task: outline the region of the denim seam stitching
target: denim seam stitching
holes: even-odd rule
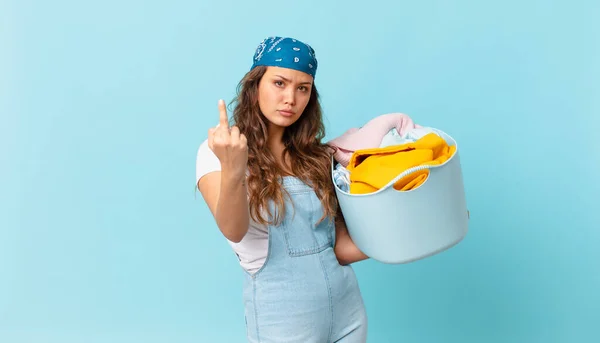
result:
[[[333,304],[331,287],[329,278],[325,266],[322,255],[318,254],[319,261],[321,265],[325,281],[326,281],[328,294],[329,306],[330,315],[329,330],[327,342],[330,342],[333,332]]]
[[[330,241],[317,246],[309,248],[303,249],[299,249],[289,248],[289,252],[291,256],[303,256],[318,253],[323,251],[329,247],[330,247],[331,243]],[[329,239],[331,240],[330,236]]]
[[[259,327],[258,322],[258,317],[256,303],[256,281],[257,280],[253,279],[253,294],[254,312],[255,322],[256,332],[256,336],[258,343],[260,343]]]

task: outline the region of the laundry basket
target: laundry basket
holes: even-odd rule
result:
[[[385,263],[397,264],[410,262],[425,258],[451,248],[464,238],[468,230],[468,215],[458,145],[454,139],[442,131],[433,129],[439,135],[450,145],[457,146],[454,155],[443,164],[424,167],[429,169],[429,176],[421,185],[414,189],[406,191],[398,191],[393,188],[394,182],[416,170],[412,168],[399,175],[378,191],[367,194],[351,194],[335,186],[337,197],[350,235],[357,247],[372,259]],[[332,159],[332,178],[335,163]]]

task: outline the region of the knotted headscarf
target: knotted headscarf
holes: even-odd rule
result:
[[[287,37],[267,37],[258,46],[255,52],[253,59],[252,69],[257,66],[273,66],[293,69],[304,72],[315,77],[317,68],[317,62],[314,49],[311,46],[296,39]]]

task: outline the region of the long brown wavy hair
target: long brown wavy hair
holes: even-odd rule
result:
[[[253,220],[264,225],[270,224],[275,225],[280,224],[285,213],[284,202],[284,193],[278,180],[285,174],[267,145],[268,131],[268,119],[261,113],[258,101],[258,95],[259,83],[266,71],[267,67],[258,66],[247,73],[237,86],[237,97],[231,102],[235,107],[233,114],[233,120],[247,139],[248,145],[248,163],[249,175],[247,179],[250,215]],[[317,88],[313,85],[308,104],[299,119],[293,124],[285,129],[283,136],[284,154],[290,157],[291,165],[294,175],[314,189],[324,208],[324,213],[319,222],[327,217],[334,218],[337,210],[337,200],[330,172],[331,158],[334,149],[321,142],[325,135],[325,129],[322,120],[322,112]],[[269,201],[273,201],[276,207],[275,215],[268,206]],[[265,218],[264,211],[268,214],[270,218]]]

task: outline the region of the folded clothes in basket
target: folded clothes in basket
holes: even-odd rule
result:
[[[421,126],[414,124],[413,120],[406,114],[398,113],[391,113],[377,116],[369,121],[363,126],[359,128],[351,128],[338,137],[331,140],[327,144],[335,148],[334,159],[344,167],[346,167],[351,157],[355,150],[380,147],[383,142],[387,143],[395,141],[400,137],[403,138],[410,131],[416,128],[421,128]]]
[[[436,132],[432,129],[427,127],[417,127],[402,134],[395,128],[393,128],[384,135],[379,146],[381,148],[394,145],[404,144],[416,141],[429,133]],[[333,174],[333,179],[338,188],[346,192],[349,192],[350,182],[349,172],[346,167],[354,151],[350,152],[339,152],[334,158],[337,156],[343,156],[343,161],[347,159],[346,163],[337,161]],[[369,145],[366,141],[355,142],[354,147],[359,150],[378,147]]]
[[[435,133],[429,133],[414,142],[384,147],[358,150],[353,153],[347,166],[350,180],[349,193],[356,194],[370,193],[379,190],[404,171],[417,166],[438,165],[443,163],[452,157],[456,150],[456,146],[449,146],[443,138]],[[429,174],[429,169],[422,169],[409,174],[394,183],[394,189],[404,191],[416,188],[426,180]]]
[[[348,192],[349,192],[350,181],[349,172],[342,164],[338,163],[337,163],[332,175],[333,180],[337,187],[343,191]]]

